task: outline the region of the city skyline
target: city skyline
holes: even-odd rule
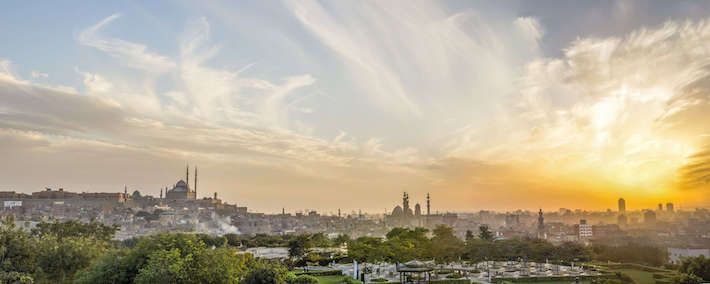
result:
[[[677,208],[710,207],[710,49],[710,4],[702,2],[627,1],[563,4],[545,1],[477,2],[342,2],[288,1],[278,2],[220,1],[201,3],[157,1],[148,3],[45,3],[40,6],[4,3],[0,16],[0,126],[0,191],[34,192],[49,187],[81,192],[122,192],[124,187],[155,196],[181,178],[186,164],[200,166],[199,197],[211,197],[215,191],[225,202],[240,204],[258,212],[281,212],[282,208],[309,208],[327,212],[340,209],[380,213],[396,204],[403,191],[412,194],[412,205],[424,202],[428,192],[437,211],[570,209],[613,210],[623,196],[627,210],[655,209],[658,204],[674,203]]]

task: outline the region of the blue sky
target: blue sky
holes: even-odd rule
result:
[[[198,2],[184,1],[9,1],[0,10],[0,74],[5,82],[0,90],[1,144],[16,166],[7,166],[0,189],[30,192],[49,185],[81,190],[108,191],[128,185],[154,195],[164,185],[176,182],[186,162],[201,165],[206,189],[219,192],[229,201],[246,203],[265,211],[278,211],[283,206],[337,210],[312,199],[323,194],[346,209],[381,210],[407,190],[422,198],[427,191],[441,197],[442,209],[463,210],[486,205],[494,209],[547,206],[555,208],[563,201],[579,207],[598,207],[623,195],[633,195],[651,205],[661,198],[687,200],[703,195],[692,167],[707,143],[707,129],[696,121],[707,97],[704,91],[707,27],[710,4],[694,1],[412,1],[401,2],[221,1]],[[504,196],[523,190],[545,194],[547,199],[510,202]],[[393,200],[372,201],[364,197],[379,192]],[[589,194],[589,203],[575,201],[577,193]],[[287,200],[277,204],[270,200],[277,194]]]

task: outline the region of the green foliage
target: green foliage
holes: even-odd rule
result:
[[[631,263],[637,263],[654,266],[660,266],[666,263],[668,258],[666,250],[662,248],[650,245],[646,245],[641,243],[631,242],[628,243],[614,246],[601,244],[594,244],[592,247],[593,256],[595,260],[604,261],[609,261]]]
[[[318,284],[319,282],[317,278],[313,276],[307,275],[300,275],[289,281],[289,284]]]
[[[286,284],[288,281],[289,275],[288,271],[285,267],[275,264],[264,262],[259,261],[254,263],[241,284]]]
[[[383,241],[381,238],[371,237],[361,237],[357,239],[350,242],[348,246],[348,255],[352,258],[360,262],[375,262],[384,261],[387,253],[383,251],[384,247]]]
[[[0,227],[0,271],[8,273],[15,272],[21,274],[29,274],[33,273],[36,267],[36,254],[35,243],[29,235],[20,229],[15,227],[13,217],[8,217]]]
[[[288,252],[290,257],[298,259],[302,258],[305,256],[309,249],[313,247],[313,240],[307,235],[300,235],[288,242]]]
[[[109,227],[93,222],[87,224],[76,221],[47,223],[41,223],[33,230],[31,234],[14,227],[13,221],[7,219],[0,229],[0,270],[5,283],[53,282],[68,283],[72,281],[76,272],[90,265],[92,261],[105,252],[110,246],[109,241],[115,232],[115,227]]]
[[[49,282],[55,282],[66,283],[71,282],[76,272],[89,266],[91,262],[107,250],[107,244],[102,241],[96,241],[75,236],[60,238],[54,235],[48,235],[40,238],[37,249],[40,253],[37,256],[38,271],[36,273],[36,278]]]
[[[525,259],[532,261],[544,262],[548,260],[558,262],[582,262],[591,260],[591,255],[588,249],[580,244],[569,242],[556,246],[544,240],[532,238],[526,238],[492,241],[479,238],[469,238],[465,243],[454,235],[453,231],[450,227],[440,226],[432,231],[433,235],[431,239],[427,238],[427,230],[420,228],[415,229],[397,228],[391,230],[384,239],[369,237],[362,237],[350,242],[348,248],[349,257],[362,262],[404,262],[415,259],[433,259],[438,262],[443,263],[460,260],[480,261],[487,260],[512,260]],[[488,229],[481,229],[485,232]]]
[[[225,247],[208,248],[199,236],[186,234],[161,234],[139,239],[134,247],[99,259],[88,269],[82,272],[76,279],[76,283],[238,283],[248,269],[248,263],[252,261],[250,256],[239,254],[234,249]]]
[[[320,276],[331,276],[342,275],[342,270],[320,270],[316,271],[312,271],[302,272],[296,273],[296,275],[301,275]]]
[[[434,235],[431,240],[431,254],[437,262],[444,263],[455,261],[463,254],[464,242],[455,236],[452,228],[444,225],[438,225],[433,231]]]
[[[516,238],[491,242],[479,239],[473,239],[466,244],[464,251],[464,258],[472,261],[495,260],[509,260],[526,259],[530,261],[545,262],[546,260],[553,261],[562,261],[569,262],[574,261],[579,262],[591,260],[591,256],[588,250],[580,244],[569,242],[556,246],[544,240],[531,238]]]
[[[162,283],[168,284],[171,283],[184,283],[189,278],[187,266],[192,260],[192,256],[190,255],[183,257],[179,249],[175,248],[170,250],[159,250],[150,254],[148,262],[141,268],[135,278],[135,283],[139,284]]]
[[[86,269],[78,272],[75,276],[74,283],[130,283],[125,274],[126,273],[122,258],[126,256],[121,252],[115,251],[104,254],[100,257],[90,266]]]
[[[38,224],[32,231],[32,235],[41,237],[48,236],[53,236],[59,239],[70,238],[76,238],[89,239],[103,241],[110,241],[113,237],[118,229],[118,226],[107,226],[99,222],[93,221],[89,223],[82,223],[76,220],[69,220],[71,221],[59,222],[43,222]]]
[[[680,266],[679,270],[685,273],[694,275],[701,278],[706,281],[710,281],[710,258],[706,258],[705,256],[701,255],[696,257],[687,258],[683,260]]]
[[[489,229],[487,225],[483,225],[479,226],[479,233],[478,235],[480,239],[484,240],[489,241],[493,240],[494,237],[492,232]]]
[[[671,283],[678,284],[698,284],[700,283],[704,280],[697,276],[692,274],[683,273],[673,278],[673,282]]]
[[[34,283],[34,281],[33,277],[26,273],[23,273],[14,271],[10,272],[0,271],[0,283],[24,284],[30,284]]]

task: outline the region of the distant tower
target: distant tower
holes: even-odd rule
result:
[[[626,226],[628,222],[626,215],[622,214],[619,214],[617,218],[617,224],[620,226]]]
[[[670,213],[674,212],[674,204],[669,202],[669,203],[666,204],[666,211],[670,212]]]
[[[543,237],[544,233],[544,220],[543,213],[542,209],[539,209],[538,216],[537,228],[538,232],[538,238]]]
[[[429,193],[427,193],[426,200],[426,208],[427,206],[426,211],[427,209],[426,214],[428,217],[430,214],[431,203],[430,202],[430,197]]]
[[[421,207],[419,203],[418,202],[415,206],[414,214],[416,217],[420,217],[421,215]]]
[[[282,215],[286,215],[285,212],[285,208],[282,208]]]
[[[194,187],[195,199],[197,199],[197,167],[195,167],[194,174]],[[215,200],[216,198],[216,192],[215,194]]]
[[[625,213],[626,208],[626,204],[624,199],[622,198],[621,197],[618,201],[618,209],[619,213]]]
[[[406,191],[405,193],[404,191],[403,196],[403,209],[406,215],[407,210],[408,212],[409,206],[409,197]]]
[[[339,207],[338,212],[338,216],[340,219],[341,215],[341,210]]]
[[[663,204],[661,203],[660,202],[657,206],[658,210],[657,208],[658,211],[663,211]]]
[[[163,197],[163,188],[161,188],[160,193],[160,199],[164,198]]]
[[[124,195],[127,195],[127,187],[128,186],[124,185]]]
[[[185,181],[187,186],[189,186],[189,163],[186,167],[186,179]]]
[[[651,210],[645,210],[643,214],[644,219],[644,223],[649,224],[655,224],[656,220],[656,213]]]

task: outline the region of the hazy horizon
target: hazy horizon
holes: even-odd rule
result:
[[[411,204],[424,203],[426,193],[432,194],[432,211],[572,209],[615,210],[618,197],[625,198],[630,211],[672,202],[679,208],[710,207],[710,7],[710,3],[691,1],[627,1],[585,2],[533,1],[478,2],[470,1],[337,1],[248,1],[113,3],[48,2],[32,6],[20,2],[4,3],[0,12],[0,151],[0,191],[31,192],[61,187],[68,191],[119,192],[125,187],[155,196],[184,177],[186,164],[199,169],[199,198],[218,193],[221,199],[262,213],[311,209],[327,212],[359,210],[379,214],[400,203],[402,191],[410,192]]]

